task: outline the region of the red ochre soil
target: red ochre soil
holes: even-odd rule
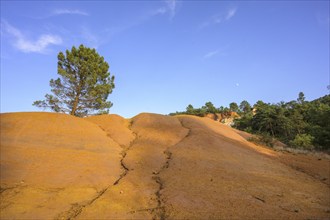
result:
[[[1,170],[0,219],[7,219],[330,219],[330,161],[328,157],[280,152],[253,144],[245,139],[247,135],[213,120],[191,116],[179,116],[175,117],[143,113],[131,119],[125,119],[117,115],[107,115],[78,118],[64,114],[50,113],[0,113],[1,127]]]

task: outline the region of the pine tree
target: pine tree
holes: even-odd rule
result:
[[[190,115],[194,115],[195,113],[194,107],[190,104],[186,107],[186,113]]]
[[[217,111],[217,110],[213,104],[213,103],[209,101],[210,102],[206,102],[204,107],[205,107],[207,113],[216,113]]]
[[[237,103],[235,102],[233,102],[229,104],[230,111],[234,112],[238,112],[239,108]]]
[[[42,101],[35,101],[32,105],[43,108],[49,108],[53,111],[58,112],[62,112],[81,117],[91,114],[96,114],[108,113],[112,103],[107,100],[109,94],[111,94],[115,86],[114,83],[114,76],[110,76],[108,63],[97,53],[95,49],[88,48],[81,44],[78,48],[72,47],[71,51],[66,50],[65,54],[61,52],[58,55],[58,70],[59,78],[50,80],[51,91],[53,95],[48,94],[44,95],[46,99]]]
[[[244,100],[240,103],[239,109],[240,107],[240,111],[244,113],[245,114],[250,112],[251,110],[251,106],[248,101]]]
[[[299,104],[303,104],[305,101],[305,96],[303,92],[300,92],[298,96],[298,99],[297,100]]]

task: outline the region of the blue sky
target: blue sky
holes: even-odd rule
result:
[[[33,101],[43,99],[45,94],[50,92],[49,80],[57,77],[57,53],[81,44],[96,48],[109,64],[111,74],[115,75],[116,87],[108,99],[115,104],[110,111],[125,117],[131,117],[141,112],[151,112],[164,114],[184,110],[189,103],[198,108],[210,100],[216,107],[227,106],[233,101],[240,103],[243,99],[253,104],[259,100],[272,103],[296,99],[300,91],[304,91],[307,101],[328,94],[329,76],[329,1],[171,1],[1,1],[1,112],[32,111],[41,111],[32,106]]]

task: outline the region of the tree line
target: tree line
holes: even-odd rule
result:
[[[186,109],[186,111],[173,113],[170,115],[183,114],[187,114],[191,115],[204,116],[208,113],[217,113],[236,112],[241,116],[234,120],[234,127],[240,130],[260,135],[269,139],[275,138],[292,147],[306,149],[330,150],[330,95],[326,95],[313,101],[306,101],[303,92],[300,92],[297,99],[289,102],[282,102],[274,104],[266,103],[262,101],[257,101],[254,105],[250,105],[247,101],[242,101],[239,106],[236,102],[230,103],[229,107],[224,107],[216,108],[210,101],[200,108],[194,108],[190,104]]]
[[[216,108],[212,102],[206,102],[203,106],[199,108],[195,108],[190,104],[186,107],[186,111],[171,113],[169,115],[173,116],[182,114],[193,115],[203,117],[207,114],[219,114],[230,115],[231,112],[235,112],[239,114],[250,111],[251,109],[251,105],[245,100],[238,105],[237,103],[233,102],[229,104],[229,107],[220,106],[219,108]]]

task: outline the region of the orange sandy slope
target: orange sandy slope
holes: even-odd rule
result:
[[[238,131],[209,119],[190,116],[181,116],[173,117],[146,113],[140,114],[131,119],[125,119],[117,115],[106,115],[89,117],[84,119],[56,113],[11,113],[0,115],[1,125],[1,170],[0,219],[198,219],[218,218],[223,219],[287,219],[330,218],[329,159],[306,155],[296,155],[278,152],[258,146],[245,140]]]

